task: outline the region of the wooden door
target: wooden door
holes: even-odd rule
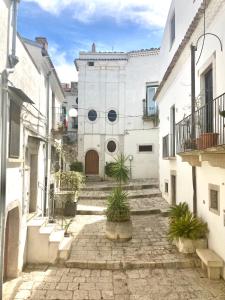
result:
[[[171,204],[174,205],[176,204],[176,177],[175,175],[171,175]]]
[[[205,119],[206,125],[206,132],[213,132],[213,101],[212,103],[213,97],[213,73],[211,68],[205,75],[205,95],[206,113],[206,121]]]
[[[87,152],[85,158],[85,174],[90,175],[98,175],[99,173],[99,158],[98,154],[95,150],[91,150]]]

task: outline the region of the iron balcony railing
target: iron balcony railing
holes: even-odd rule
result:
[[[210,101],[200,108],[196,110],[194,115],[190,115],[178,123],[176,125],[176,147],[177,153],[180,153],[197,150],[202,150],[225,144],[225,93]]]
[[[175,138],[173,134],[169,134],[165,136],[164,136],[162,140],[162,146],[163,144],[162,152],[162,156],[164,159],[168,158],[175,157]]]

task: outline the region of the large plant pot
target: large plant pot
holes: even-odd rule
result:
[[[111,222],[107,221],[106,224],[106,237],[111,240],[118,241],[127,241],[131,239],[132,237],[132,223],[131,221],[121,222]]]
[[[218,140],[219,134],[217,133],[212,133],[208,132],[210,133],[202,133],[199,138],[198,141],[198,149],[200,150],[212,147],[217,145],[218,144]]]
[[[69,217],[75,217],[77,208],[77,202],[68,201],[65,203],[64,212],[64,216]]]
[[[178,238],[180,239],[176,240],[176,245],[179,251],[179,252],[184,253],[195,253],[197,248],[203,249],[207,248],[207,239],[202,239],[194,240],[183,238]]]

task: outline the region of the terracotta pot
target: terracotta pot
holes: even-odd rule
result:
[[[219,134],[217,133],[202,133],[199,138],[198,141],[198,148],[199,150],[209,148],[217,145],[218,144],[218,140]]]

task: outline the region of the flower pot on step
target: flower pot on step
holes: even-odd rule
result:
[[[127,241],[131,239],[132,237],[132,223],[131,221],[119,222],[114,222],[106,221],[106,237],[111,240],[118,241]]]
[[[208,133],[202,133],[199,138],[198,146],[199,150],[204,149],[206,149],[217,145],[218,143],[218,139],[219,135],[218,133],[214,133],[210,132]]]
[[[195,253],[197,248],[207,248],[207,239],[201,239],[193,240],[185,238],[179,238],[177,243],[177,247],[179,251],[179,252],[184,253]]]

